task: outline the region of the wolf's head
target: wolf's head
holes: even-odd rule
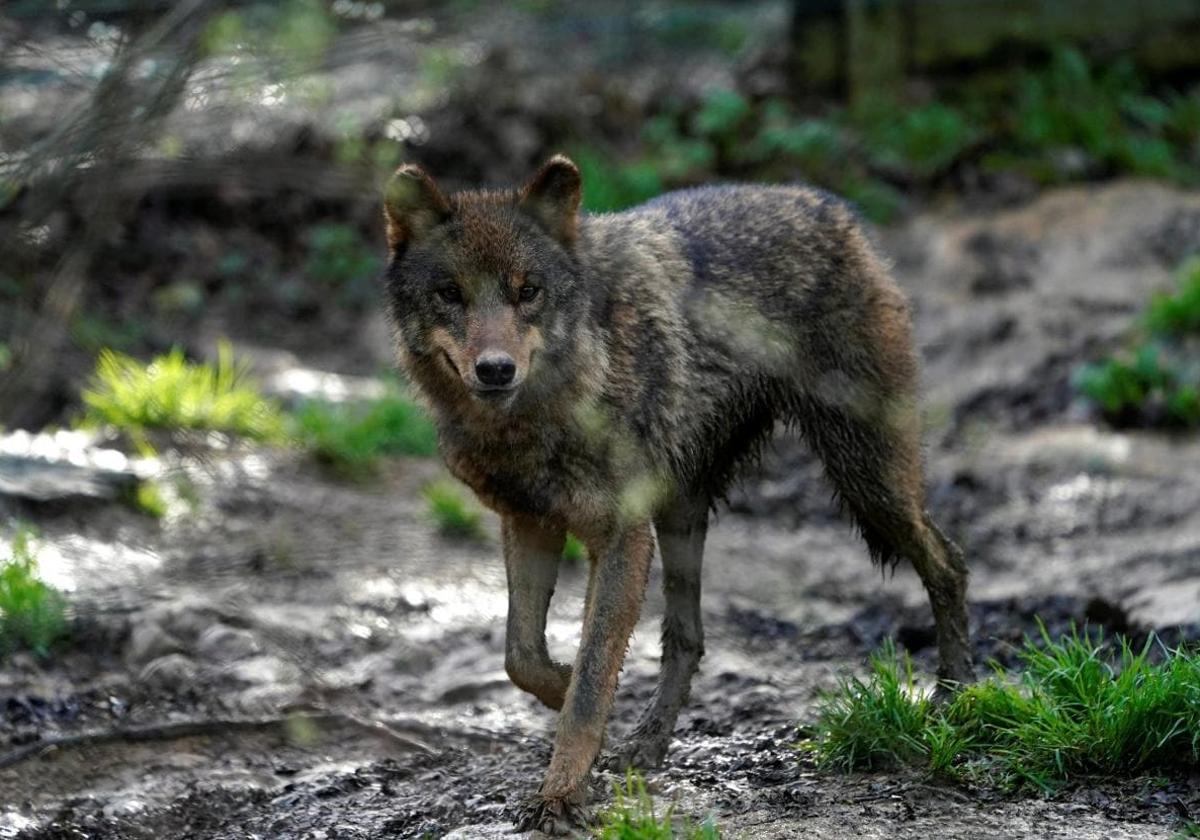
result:
[[[520,191],[442,193],[431,177],[415,165],[402,166],[386,186],[385,217],[390,255],[386,278],[388,302],[403,364],[435,401],[467,399],[499,408],[510,406],[528,386],[529,378],[557,354],[554,344],[566,341],[565,318],[580,306],[578,270],[572,251],[577,236],[581,186],[579,170],[569,159],[558,155],[546,163]]]

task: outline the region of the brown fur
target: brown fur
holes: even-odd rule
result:
[[[672,193],[620,215],[581,216],[579,170],[556,156],[520,191],[441,193],[425,172],[402,167],[389,187],[386,214],[391,252],[387,280],[399,362],[430,404],[448,468],[502,516],[510,601],[505,666],[514,682],[561,712],[550,769],[540,790],[518,817],[519,826],[561,831],[580,819],[587,772],[598,752],[626,645],[637,618],[657,533],[667,602],[660,684],[628,743],[614,752],[615,765],[660,763],[704,648],[699,606],[700,569],[708,510],[779,422],[798,426],[822,460],[834,489],[880,564],[909,558],[929,591],[938,633],[941,678],[946,686],[971,678],[965,607],[966,570],[959,550],[942,536],[923,509],[916,362],[906,302],[848,208],[834,197],[803,187],[727,187]],[[573,667],[550,660],[543,635],[562,542],[568,530],[586,542],[592,563],[579,653]],[[500,353],[515,369],[512,387],[488,388],[476,374],[476,363]]]

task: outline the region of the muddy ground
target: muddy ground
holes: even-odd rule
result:
[[[103,498],[0,498],[1,512],[30,519],[41,529],[41,568],[77,603],[77,646],[46,664],[19,657],[0,673],[0,738],[9,749],[78,733],[196,721],[214,722],[181,738],[65,745],[0,770],[0,836],[26,838],[241,838],[496,837],[510,832],[509,809],[535,787],[548,758],[555,716],[509,684],[502,669],[504,582],[495,521],[485,543],[460,543],[435,534],[417,490],[441,469],[434,461],[397,461],[374,483],[345,484],[294,452],[199,444],[178,464],[200,489],[198,507],[178,506],[161,524]],[[1142,181],[1052,191],[1023,207],[983,214],[952,204],[878,234],[913,302],[925,372],[930,508],[969,554],[974,639],[979,658],[1012,663],[1012,647],[1042,619],[1057,634],[1076,621],[1134,634],[1158,627],[1170,638],[1200,638],[1200,440],[1104,430],[1073,397],[1069,378],[1079,364],[1116,345],[1150,291],[1168,286],[1171,266],[1200,244],[1200,197]],[[819,696],[888,635],[897,635],[927,677],[933,672],[932,628],[919,583],[906,566],[882,578],[831,503],[816,464],[787,436],[735,493],[710,530],[703,599],[708,651],[665,768],[646,775],[658,799],[696,817],[713,815],[729,837],[1168,838],[1185,817],[1200,818],[1200,779],[1081,786],[1049,799],[970,791],[911,774],[840,776],[819,771],[793,747]],[[653,686],[661,601],[655,576],[623,674],[610,739],[628,729]],[[577,638],[585,568],[567,565],[551,612],[551,651],[569,659]],[[595,799],[605,801],[615,777],[596,774]]]

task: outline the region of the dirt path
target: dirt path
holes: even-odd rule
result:
[[[0,674],[0,739],[13,746],[57,734],[185,719],[270,717],[329,709],[390,721],[396,731],[430,745],[432,753],[353,724],[295,724],[149,743],[119,743],[59,751],[0,771],[0,836],[30,838],[237,838],[498,837],[510,831],[506,808],[534,787],[547,760],[554,717],[509,684],[502,670],[504,591],[494,520],[488,544],[456,543],[433,534],[417,489],[440,470],[434,462],[400,461],[376,484],[346,486],[288,452],[215,450],[190,469],[201,490],[200,506],[156,525],[116,504],[1,503],[36,521],[44,535],[42,565],[51,579],[73,590],[89,632],[85,646],[44,667],[22,659]],[[1169,283],[1169,267],[1187,250],[1200,247],[1200,199],[1143,183],[1053,192],[1027,208],[976,218],[958,209],[924,216],[881,237],[914,301],[928,377],[930,507],[969,551],[978,654],[1003,659],[1040,614],[1054,631],[1086,618],[1115,630],[1162,627],[1197,638],[1200,585],[1200,442],[1097,430],[1072,402],[1068,378],[1077,363],[1114,342],[1150,290]],[[1051,800],[999,798],[912,777],[820,774],[793,749],[797,723],[810,720],[816,696],[888,634],[896,634],[930,674],[932,631],[918,582],[907,568],[881,581],[849,527],[835,515],[817,470],[794,441],[783,440],[762,473],[739,491],[711,529],[703,601],[709,649],[667,767],[647,777],[656,795],[695,815],[715,814],[728,837],[1167,838],[1182,814],[1200,815],[1197,779],[1080,789]],[[625,669],[611,735],[627,728],[652,689],[661,603],[656,576]],[[569,567],[563,574],[549,629],[552,650],[568,658],[577,636],[585,569]],[[594,793],[603,800],[614,778],[597,774]]]

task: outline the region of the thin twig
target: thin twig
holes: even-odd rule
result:
[[[47,738],[15,749],[0,755],[0,770],[55,750],[75,749],[113,743],[166,741],[199,736],[212,736],[244,732],[255,732],[294,725],[341,725],[357,728],[409,750],[435,756],[439,752],[421,740],[401,733],[395,727],[406,728],[403,721],[397,724],[364,718],[351,714],[336,712],[320,712],[247,719],[207,719],[98,730]],[[442,732],[437,734],[449,737],[452,733]]]

